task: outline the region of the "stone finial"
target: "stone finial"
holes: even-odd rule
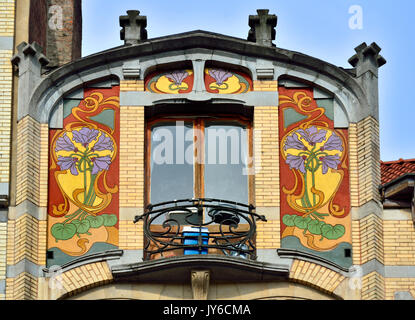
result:
[[[378,76],[378,69],[386,63],[386,61],[379,53],[382,49],[374,42],[369,46],[365,43],[361,44],[355,48],[356,54],[349,59],[349,63],[356,68],[356,73],[357,77],[359,77],[368,71],[370,71],[376,76]]]
[[[275,27],[277,26],[277,22],[278,18],[275,14],[270,15],[268,9],[258,9],[257,11],[258,15],[249,15],[249,25],[251,28],[248,35],[248,41],[252,41],[265,46],[276,46],[272,42],[276,37],[276,32]]]
[[[147,40],[147,29],[146,31],[147,23],[147,16],[140,16],[140,11],[136,10],[127,11],[128,16],[120,16],[120,25],[123,29],[122,28],[120,35],[122,41],[123,39],[126,45],[134,45],[144,40]]]
[[[41,77],[41,68],[49,64],[49,61],[43,53],[43,49],[38,43],[34,42],[32,44],[28,44],[25,42],[23,42],[17,46],[17,53],[13,56],[11,60],[12,64],[17,66],[19,69],[19,75],[20,75],[26,72],[29,67],[32,71],[37,70],[39,71],[38,76]]]
[[[19,78],[18,87],[18,104],[17,108],[18,112],[18,121],[30,113],[30,99],[35,89],[42,80],[42,68],[46,66],[49,62],[49,61],[42,52],[43,51],[41,46],[35,42],[28,44],[23,42],[17,46],[17,52],[11,60],[12,64],[18,67]]]

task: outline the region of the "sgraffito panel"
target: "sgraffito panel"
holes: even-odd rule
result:
[[[212,68],[205,68],[205,84],[207,92],[211,93],[222,94],[236,94],[245,93],[252,90],[252,81],[249,76],[241,72]]]
[[[155,93],[168,94],[184,94],[192,92],[194,79],[194,74],[192,70],[173,70],[175,71],[161,72],[155,72],[151,74],[146,77],[145,85],[146,91]]]
[[[118,188],[119,184],[119,154],[118,150],[120,136],[119,129],[119,86],[108,89],[84,89],[84,100],[64,100],[64,128],[60,130],[50,130],[49,171],[48,232],[48,265],[61,265],[84,255],[118,248],[119,202]]]
[[[314,99],[312,89],[288,89],[280,86],[279,131],[280,135],[281,227],[282,247],[311,253],[334,262],[339,265],[347,268],[352,265],[351,250],[351,231],[349,178],[348,135],[347,129],[334,129],[334,123],[333,100],[325,99]]]

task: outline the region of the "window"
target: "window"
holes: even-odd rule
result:
[[[251,140],[252,130],[250,121],[241,117],[182,117],[158,118],[147,123],[147,164],[146,169],[147,191],[147,203],[156,204],[176,200],[198,198],[213,198],[249,204],[252,200],[249,187],[252,182],[253,176],[249,174],[249,170],[252,166],[252,159]]]

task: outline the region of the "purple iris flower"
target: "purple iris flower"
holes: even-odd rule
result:
[[[213,78],[214,78],[216,82],[219,86],[221,85],[227,80],[231,77],[233,76],[233,74],[229,72],[222,70],[218,70],[212,69],[210,70],[209,71],[209,75]]]
[[[79,131],[73,131],[73,138],[77,143],[81,143],[86,149],[90,143],[96,139],[99,133],[99,131],[97,130],[84,127]]]
[[[92,151],[107,151],[105,150],[113,151],[114,149],[113,142],[110,137],[109,138],[106,134],[102,134],[99,138],[97,143],[96,143],[92,149]]]
[[[306,173],[305,164],[306,159],[307,161],[307,157],[303,156],[296,156],[289,154],[288,153],[286,162],[290,167],[290,169],[296,169],[303,173],[304,174]]]
[[[71,169],[70,170],[73,176],[78,176],[78,170],[76,165],[78,161],[78,159],[74,157],[65,157],[59,156],[58,159],[58,164],[60,167],[62,171]]]
[[[185,79],[189,76],[189,73],[186,71],[176,71],[165,75],[168,79],[172,80],[177,86],[180,86]]]
[[[106,157],[101,157],[91,158],[91,160],[94,164],[92,171],[92,174],[95,175],[104,170],[109,170],[109,167],[111,163],[111,157],[109,156],[104,156]]]
[[[343,145],[342,141],[339,136],[335,133],[333,133],[322,148],[321,147],[321,151],[325,151],[326,150],[330,151],[334,150],[343,151]]]
[[[76,153],[78,150],[70,139],[65,133],[63,136],[58,139],[57,139],[55,152],[63,151],[72,151]]]
[[[284,150],[286,151],[289,149],[303,150],[306,151],[307,149],[303,143],[299,140],[298,135],[294,133],[293,135],[288,137],[285,144]]]
[[[317,126],[313,126],[305,130],[301,129],[297,131],[305,141],[307,141],[311,146],[315,146],[317,143],[321,143],[322,142],[326,139],[327,131],[325,130],[318,130]]]
[[[327,156],[322,157],[319,159],[322,163],[322,173],[325,174],[328,172],[328,168],[331,168],[337,170],[340,163],[341,163],[339,155],[329,155]]]

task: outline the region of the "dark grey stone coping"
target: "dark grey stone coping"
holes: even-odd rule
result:
[[[344,275],[348,273],[349,273],[350,270],[334,263],[333,262],[313,254],[297,250],[289,249],[278,249],[277,252],[280,257],[284,258],[288,258],[306,261],[320,265]]]
[[[190,281],[190,272],[193,270],[209,270],[211,273],[211,281],[239,281],[237,282],[284,280],[288,279],[290,271],[288,265],[279,265],[238,258],[215,255],[192,255],[154,260],[138,263],[115,266],[111,269],[115,281],[124,282],[122,281],[159,282],[177,282]]]
[[[207,49],[215,51],[223,51],[232,52],[241,55],[262,58],[298,66],[313,70],[334,80],[343,86],[349,88],[363,101],[365,101],[365,96],[363,91],[349,71],[313,57],[297,52],[279,48],[265,46],[250,42],[246,40],[214,33],[200,30],[193,31],[144,41],[136,45],[126,45],[117,47],[82,58],[58,68],[50,73],[37,88],[32,97],[31,104],[38,100],[43,93],[50,87],[60,84],[63,80],[84,70],[104,65],[119,63],[124,60],[162,53],[198,48]]]
[[[43,271],[45,277],[49,277],[54,275],[58,271],[61,273],[63,273],[82,266],[94,263],[111,260],[120,259],[124,252],[123,250],[111,250],[103,252],[84,256],[83,256],[70,262],[56,268],[50,267],[52,268],[44,268]]]

